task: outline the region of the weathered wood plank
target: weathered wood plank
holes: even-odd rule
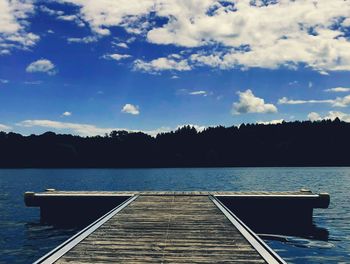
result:
[[[248,242],[216,206],[210,200],[208,196],[200,196],[197,191],[190,197],[186,191],[181,195],[177,194],[169,195],[163,192],[161,196],[154,196],[148,191],[146,195],[141,195],[118,214],[114,216],[57,261],[56,263],[166,263],[266,263],[259,254]]]

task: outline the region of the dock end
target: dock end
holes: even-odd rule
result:
[[[318,208],[328,208],[330,203],[330,197],[329,193],[324,192],[320,192],[322,193],[319,193],[319,199],[318,199],[319,201]]]
[[[35,198],[35,193],[33,192],[25,192],[24,195],[24,202],[26,206],[33,206],[34,196]]]

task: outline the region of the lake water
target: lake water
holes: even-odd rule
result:
[[[331,203],[329,209],[315,209],[314,214],[314,221],[316,226],[328,230],[329,237],[320,241],[311,237],[274,236],[265,241],[289,263],[350,263],[350,168],[189,168],[184,169],[48,169],[0,170],[0,263],[31,263],[79,230],[58,228],[40,224],[39,209],[35,208],[25,208],[22,195],[26,191],[42,191],[48,188],[54,188],[60,190],[106,190],[110,191],[141,190],[169,190],[180,191],[203,190],[246,191],[258,190],[271,191],[292,191],[307,188],[315,192],[329,192],[331,196]]]

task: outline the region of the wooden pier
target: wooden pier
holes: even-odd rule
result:
[[[254,233],[254,232],[220,201],[220,198],[228,199],[235,204],[237,199],[242,203],[246,199],[250,203],[252,199],[256,201],[267,199],[271,201],[283,199],[287,203],[293,200],[324,208],[329,205],[329,195],[325,194],[317,195],[308,191],[271,193],[259,192],[240,193],[236,192],[60,192],[52,190],[42,193],[25,193],[25,201],[28,206],[39,206],[48,207],[49,203],[57,209],[71,200],[75,205],[89,203],[95,199],[95,204],[103,204],[103,200],[111,203],[113,197],[120,203],[80,232],[34,263],[201,263],[286,263]]]

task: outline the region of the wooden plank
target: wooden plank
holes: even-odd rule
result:
[[[41,263],[45,264],[46,263],[52,263],[54,262],[67,252],[96,230],[115,215],[132,202],[138,197],[136,195],[135,197],[131,197],[126,201],[115,208],[85,228],[50,252],[39,259],[33,264]]]
[[[56,263],[166,263],[267,263],[256,250],[209,198],[208,196],[192,196],[175,194],[162,196],[152,196],[148,194],[142,195],[116,215],[106,222],[58,260]]]
[[[286,264],[286,262],[281,258],[271,249],[247,226],[234,214],[225,207],[219,200],[214,197],[210,197],[213,202],[230,221],[248,241],[259,253],[262,257],[267,263],[276,264]]]

